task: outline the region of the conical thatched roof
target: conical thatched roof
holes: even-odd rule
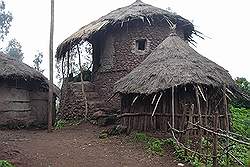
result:
[[[149,94],[165,90],[173,86],[189,84],[200,84],[216,86],[222,86],[224,84],[230,89],[234,90],[235,86],[234,82],[229,73],[225,69],[203,56],[198,53],[192,48],[190,47],[188,43],[184,41],[174,33],[170,33],[172,34],[167,38],[145,59],[138,67],[133,70],[126,76],[115,83],[114,91],[116,92],[128,94],[130,93]]]
[[[46,84],[47,84],[47,79],[39,72],[27,65],[9,56],[4,54],[5,53],[0,52],[0,79],[22,79],[28,81],[33,80],[37,80]]]
[[[109,28],[112,26],[120,25],[118,26],[120,27],[124,26],[122,25],[133,20],[140,20],[146,24],[150,25],[154,24],[154,20],[160,20],[163,22],[167,22],[171,21],[184,29],[184,36],[186,40],[191,40],[191,36],[195,31],[192,23],[178,15],[172,13],[145,3],[139,0],[128,6],[117,9],[102,17],[81,28],[80,30],[76,32],[66,39],[58,46],[56,56],[57,59],[61,59],[65,54],[68,50],[72,49],[75,45],[81,41],[86,40],[90,40],[96,33]]]

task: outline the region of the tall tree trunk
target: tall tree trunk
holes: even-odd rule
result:
[[[53,104],[53,42],[54,26],[54,0],[51,0],[51,15],[50,30],[50,34],[49,51],[49,65],[50,63],[49,69],[50,73],[49,90],[49,98],[48,115],[48,132],[51,132],[52,130],[52,120]]]

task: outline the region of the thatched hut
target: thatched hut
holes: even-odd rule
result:
[[[225,69],[198,53],[186,42],[176,35],[176,33],[171,33],[141,64],[124,77],[115,83],[114,91],[121,94],[121,112],[122,124],[126,126],[130,129],[145,130],[169,130],[168,122],[173,127],[180,130],[186,129],[189,122],[194,123],[198,122],[206,127],[210,125],[213,126],[213,116],[217,111],[219,115],[219,126],[222,130],[229,126],[227,108],[228,107],[227,98],[232,95],[237,95],[237,89],[234,82],[229,73]]]
[[[0,126],[19,126],[40,125],[47,124],[48,91],[48,83],[47,79],[39,72],[25,64],[7,55],[0,53]]]
[[[177,33],[183,40],[192,41],[192,34],[196,32],[191,22],[178,15],[142,2],[143,1],[139,0],[128,6],[117,9],[83,27],[66,39],[57,47],[56,58],[65,62],[70,60],[69,57],[72,51],[79,45],[85,41],[87,41],[92,44],[93,54],[93,65],[91,81],[94,85],[96,91],[102,100],[106,101],[112,94],[114,83],[127,74],[141,63],[170,33],[170,26],[172,23],[176,24],[176,29]],[[119,99],[113,98],[110,104],[112,108],[119,108]]]

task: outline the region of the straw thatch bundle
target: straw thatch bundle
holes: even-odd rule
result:
[[[225,84],[228,88],[235,92],[236,89],[235,84],[229,73],[225,69],[203,56],[198,53],[192,48],[190,47],[188,43],[184,41],[174,33],[173,33],[159,45],[138,67],[131,71],[128,75],[116,82],[114,89],[115,92],[127,94],[131,93],[146,94],[151,94],[155,92],[163,91],[174,86],[190,84],[200,84],[212,86],[217,87],[221,87]]]
[[[39,81],[45,86],[48,86],[47,79],[39,72],[27,65],[21,62],[16,60],[16,59],[9,56],[1,52],[0,53],[0,79],[7,79],[11,80],[16,79],[22,79],[26,81],[30,81],[34,80]]]
[[[112,27],[118,26],[116,27],[123,27],[123,25],[135,20],[139,20],[143,23],[153,25],[155,20],[171,24],[173,23],[180,27],[184,30],[184,34],[185,40],[193,41],[191,35],[196,32],[194,28],[192,23],[180,16],[159,8],[152,6],[141,1],[137,0],[137,1],[130,5],[113,11],[108,14],[89,24],[83,27],[79,30],[66,39],[59,45],[57,49],[56,57],[59,61],[66,53],[66,52],[70,50],[78,43],[85,40],[91,42],[91,38],[99,32],[109,29],[112,25]]]

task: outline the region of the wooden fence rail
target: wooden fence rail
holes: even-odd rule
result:
[[[218,158],[222,156],[218,154],[218,148],[222,149],[225,154],[227,155],[227,159],[226,160],[228,166],[229,161],[229,157],[230,157],[239,165],[244,167],[244,163],[237,159],[233,154],[229,152],[232,145],[229,145],[229,140],[234,141],[234,142],[248,146],[250,146],[250,142],[249,144],[250,139],[241,135],[229,131],[225,131],[218,128],[218,124],[219,116],[218,112],[215,112],[214,119],[214,123],[213,128],[209,128],[201,126],[199,121],[195,123],[189,122],[187,123],[193,126],[188,126],[188,128],[181,130],[176,129],[168,122],[169,127],[173,137],[177,144],[177,145],[190,152],[197,155],[208,158],[212,158],[213,160],[213,165],[214,167],[218,167],[219,166],[218,162]],[[175,133],[185,134],[188,131],[196,130],[198,129],[203,130],[207,132],[208,133],[212,134],[213,138],[212,149],[212,154],[210,155],[199,152],[192,149],[187,146],[186,146],[177,139]],[[226,145],[225,147],[221,146],[218,141],[220,136],[227,140]],[[233,136],[241,137],[244,140],[237,139]],[[219,133],[222,132],[224,133]]]

